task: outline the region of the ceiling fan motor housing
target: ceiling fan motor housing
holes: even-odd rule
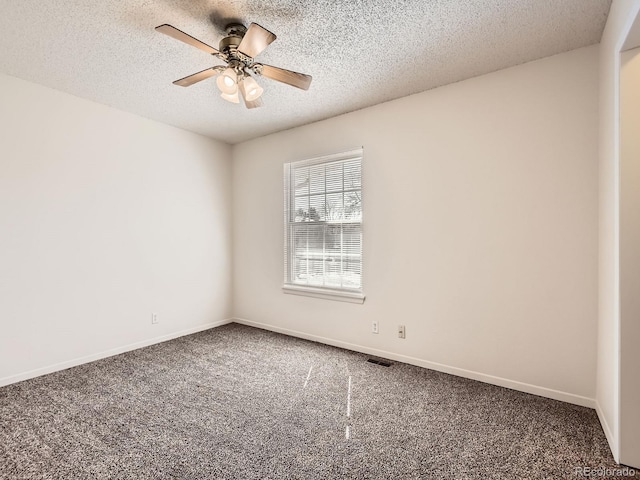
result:
[[[225,29],[227,36],[222,39],[219,44],[219,50],[225,53],[229,53],[229,51],[235,51],[240,44],[247,30],[245,26],[241,24],[228,24]]]
[[[228,53],[229,50],[236,50],[242,39],[242,37],[231,36],[227,36],[222,39],[219,44],[219,49],[221,52]]]

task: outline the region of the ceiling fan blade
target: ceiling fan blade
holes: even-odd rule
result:
[[[178,85],[183,87],[187,87],[201,81],[216,75],[220,73],[221,67],[212,67],[199,72],[180,79],[173,82],[173,84]]]
[[[256,23],[251,23],[241,42],[238,46],[237,50],[246,55],[254,59],[260,53],[277,38],[275,34],[272,33]]]
[[[266,77],[304,90],[308,90],[312,80],[311,76],[276,67],[270,66],[271,65],[257,64],[260,66],[259,73]]]
[[[191,36],[172,26],[167,24],[163,24],[155,28],[157,31],[172,37],[189,45],[193,46],[202,50],[210,54],[217,54],[220,52],[218,50]]]

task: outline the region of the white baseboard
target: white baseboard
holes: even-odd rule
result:
[[[7,377],[0,378],[0,387],[69,368],[123,353],[163,342],[187,335],[195,333],[231,323],[233,319],[225,319],[219,321],[211,322],[187,329],[148,339],[94,354],[62,362]]]
[[[232,318],[204,324],[198,326],[86,356],[6,377],[0,378],[0,387],[14,383],[76,366],[170,340],[176,338],[213,328],[233,322],[280,333],[317,342],[426,368],[503,387],[591,408],[595,408],[615,458],[617,450],[613,435],[597,403],[594,399],[547,388],[446,365],[417,358],[314,335],[239,318]]]
[[[590,408],[595,408],[596,404],[595,399],[569,393],[499,377],[412,357],[350,343],[266,324],[240,318],[232,318],[233,322],[309,340],[358,352],[389,359],[417,366],[487,383],[552,399]]]
[[[595,404],[595,409],[602,427],[611,450],[615,461],[619,463],[618,445],[617,444],[616,438],[613,434],[608,422],[604,414],[598,401],[596,399]]]

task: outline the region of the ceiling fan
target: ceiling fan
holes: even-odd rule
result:
[[[253,59],[276,39],[275,35],[256,23],[251,23],[248,28],[240,24],[233,23],[226,26],[226,36],[219,42],[219,49],[214,48],[176,28],[167,24],[159,25],[156,30],[194,47],[198,48],[224,61],[227,66],[215,66],[172,82],[176,85],[186,87],[211,77],[218,75],[216,82],[223,99],[233,103],[239,103],[239,97],[242,97],[247,108],[256,108],[262,106],[262,98],[263,88],[255,81],[254,75],[263,76],[307,91],[312,80],[311,76],[256,62]]]

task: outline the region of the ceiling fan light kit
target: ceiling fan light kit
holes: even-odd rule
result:
[[[217,85],[221,92],[226,94],[231,95],[237,92],[237,84],[238,76],[235,71],[231,68],[227,68],[219,75],[216,81]]]
[[[276,36],[256,23],[251,23],[248,28],[236,23],[226,26],[226,35],[219,43],[219,49],[216,49],[170,25],[166,24],[158,26],[156,30],[182,42],[200,49],[225,62],[227,66],[215,66],[175,81],[175,85],[186,87],[198,82],[217,75],[216,83],[223,99],[233,103],[239,103],[239,96],[241,95],[247,108],[251,109],[262,106],[262,95],[264,90],[252,76],[263,76],[307,91],[313,78],[307,75],[255,62],[254,58],[276,39]]]
[[[259,98],[262,94],[264,90],[263,88],[259,86],[257,82],[253,78],[249,76],[244,78],[240,83],[240,90],[242,94],[244,99],[248,101],[253,101]]]

